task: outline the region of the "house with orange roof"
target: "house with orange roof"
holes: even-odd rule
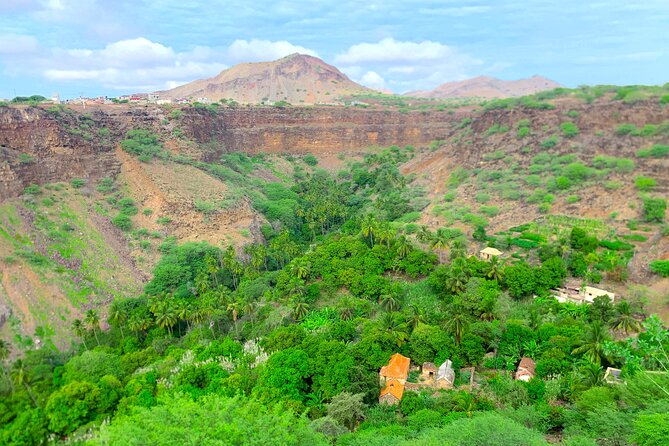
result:
[[[385,387],[381,390],[379,398],[379,404],[394,405],[399,404],[402,398],[404,391],[405,385],[394,379],[389,379]]]
[[[382,389],[379,398],[379,403],[387,404],[391,405],[396,404],[401,400],[409,373],[410,363],[410,358],[404,356],[396,352],[390,359],[388,365],[382,367],[379,374],[380,382]]]

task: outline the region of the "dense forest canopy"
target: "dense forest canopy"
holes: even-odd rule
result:
[[[484,226],[477,227],[472,240],[454,226],[432,231],[425,226],[404,224],[402,217],[425,208],[422,191],[398,170],[414,148],[392,148],[368,156],[334,176],[321,169],[298,173],[292,186],[272,182],[252,198],[269,223],[260,228],[265,242],[245,245],[243,249],[194,242],[179,244],[167,239],[160,247],[162,255],[142,295],[114,300],[106,314],[91,309],[72,325],[73,347],[65,353],[50,348],[32,349],[10,363],[8,346],[3,344],[0,383],[0,443],[13,446],[51,444],[128,445],[196,444],[372,445],[545,445],[549,442],[572,446],[637,444],[646,446],[669,444],[669,333],[655,316],[648,316],[639,296],[613,303],[606,297],[597,298],[591,306],[557,302],[549,292],[574,276],[588,284],[599,275],[620,273],[631,256],[621,241],[603,239],[584,222],[569,220],[560,234],[547,237],[532,232],[531,225],[516,230],[524,237],[515,239],[521,255],[483,260],[472,254],[486,246],[511,247],[512,237],[487,235]],[[456,374],[454,388],[406,390],[398,406],[379,405],[379,370],[395,352],[410,358],[413,365],[451,361]],[[136,131],[125,149],[151,160],[155,141]],[[527,382],[513,379],[523,356],[536,362],[536,375]],[[622,371],[617,381],[604,380],[608,366]],[[459,371],[474,367],[474,378]],[[410,371],[409,382],[419,371]]]

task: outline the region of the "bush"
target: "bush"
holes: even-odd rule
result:
[[[123,231],[129,231],[132,227],[132,222],[129,216],[122,213],[120,213],[120,214],[113,218],[112,220],[112,224]]]
[[[656,260],[651,262],[650,263],[650,267],[653,272],[663,277],[669,277],[669,260]]]
[[[669,145],[663,145],[657,144],[652,146],[652,147],[648,149],[644,149],[637,151],[636,155],[643,158],[647,157],[658,158],[666,157],[669,153]]]
[[[158,136],[147,130],[139,129],[131,130],[126,134],[126,139],[121,142],[121,147],[128,153],[138,156],[139,160],[147,163],[161,152],[162,152],[162,144],[158,141]]]
[[[308,154],[303,157],[303,160],[307,165],[312,166],[316,166],[318,163],[318,159],[312,154]]]
[[[540,144],[542,148],[547,149],[548,149],[552,148],[556,146],[559,140],[557,136],[553,135],[554,136],[551,136],[545,140]]]
[[[41,188],[36,184],[31,184],[24,189],[23,194],[34,195],[42,194],[41,193]]]
[[[656,186],[657,182],[652,178],[643,176],[639,176],[635,178],[635,185],[637,189],[643,192],[647,192],[652,190]]]
[[[85,185],[86,181],[83,179],[76,178],[72,180],[71,181],[71,185],[72,187],[77,189],[82,187]]]
[[[563,136],[568,138],[572,138],[578,135],[580,132],[579,128],[573,123],[571,122],[565,122],[560,125],[560,126]]]
[[[643,210],[644,220],[647,222],[660,222],[664,221],[664,217],[667,205],[666,200],[661,198],[647,197],[643,199]]]
[[[620,136],[628,135],[637,130],[635,125],[630,123],[625,123],[627,124],[622,124],[617,127],[615,133]]]

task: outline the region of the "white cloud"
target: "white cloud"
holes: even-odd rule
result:
[[[6,67],[13,67],[13,73],[26,72],[40,72],[46,79],[61,83],[89,82],[98,84],[106,88],[130,91],[145,91],[167,89],[198,79],[214,76],[234,63],[242,61],[271,60],[296,52],[315,55],[315,51],[283,41],[253,40],[248,41],[238,40],[226,48],[195,47],[188,51],[177,51],[169,46],[141,37],[116,41],[98,49],[84,48],[40,48],[36,40],[30,36],[0,35],[0,56],[6,63]],[[57,10],[61,0],[53,0],[50,5]],[[31,51],[33,56],[25,57]],[[21,64],[11,62],[21,60]]]
[[[421,42],[399,41],[392,38],[386,38],[376,43],[362,43],[353,45],[335,57],[334,62],[341,67],[344,72],[360,83],[375,88],[380,88],[369,81],[378,82],[375,78],[366,76],[370,72],[376,74],[379,78],[384,79],[384,86],[398,92],[402,92],[413,89],[433,88],[444,82],[463,79],[469,77],[471,70],[481,66],[483,62],[464,53],[453,47],[438,42],[425,40]]]
[[[227,52],[228,56],[233,63],[263,61],[274,60],[295,53],[305,54],[318,57],[316,52],[305,47],[294,45],[287,41],[274,41],[253,39],[249,41],[245,40],[235,40],[228,48]]]
[[[200,78],[213,76],[229,66],[221,61],[220,53],[205,47],[197,47],[187,52],[177,52],[172,48],[145,38],[139,38],[122,40],[108,44],[103,49],[69,49],[55,48],[47,51],[41,57],[33,59],[30,65],[41,70],[44,77],[50,81],[67,82],[88,81],[97,83],[106,88],[135,91],[167,89]]]
[[[360,82],[366,86],[376,89],[382,90],[386,88],[386,83],[383,77],[377,73],[373,71],[369,71],[360,78]]]

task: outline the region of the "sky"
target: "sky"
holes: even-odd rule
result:
[[[297,52],[318,56],[363,85],[398,93],[433,88],[442,83],[483,75],[513,80],[538,74],[570,87],[587,84],[663,84],[669,81],[669,0],[523,0],[462,0],[458,1],[376,0],[303,1],[251,0],[0,0],[0,99],[22,95],[59,93],[61,98],[105,95],[109,96],[166,89],[215,74],[237,63],[272,60]]]

